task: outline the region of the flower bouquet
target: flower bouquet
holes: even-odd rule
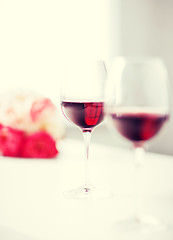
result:
[[[33,158],[53,158],[57,156],[59,152],[57,145],[59,140],[63,138],[65,130],[61,122],[59,117],[58,110],[49,98],[46,98],[35,93],[27,92],[11,92],[0,97],[0,154],[4,156],[14,157]]]

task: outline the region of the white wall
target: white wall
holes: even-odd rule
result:
[[[78,54],[85,55],[91,55],[103,58],[107,57],[109,53],[109,19],[109,0],[33,0],[0,0],[0,83],[1,81],[0,93],[8,89],[23,88],[33,89],[50,97],[54,100],[58,102],[59,92],[59,84],[62,77],[64,63],[67,58],[72,58]]]
[[[168,68],[171,81],[173,80],[173,13],[173,0],[72,0],[14,0],[0,0],[0,93],[9,89],[22,88],[33,89],[50,97],[56,102],[59,100],[59,89],[63,71],[63,65],[66,59],[77,54],[98,56],[109,60],[118,55],[158,55],[164,58]],[[173,154],[173,149],[172,145],[173,139],[172,118],[169,126],[161,137],[155,140],[151,146],[152,150]]]

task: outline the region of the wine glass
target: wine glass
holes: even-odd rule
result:
[[[106,111],[109,121],[119,134],[132,143],[135,154],[135,176],[138,176],[139,172],[138,170],[143,160],[144,148],[145,143],[156,136],[167,122],[170,114],[168,83],[167,71],[163,62],[160,58],[133,58],[117,57],[113,62],[108,79],[106,90]],[[139,214],[140,209],[136,209],[136,211],[132,217],[118,222],[119,229],[127,231],[139,230],[141,232],[155,231],[165,229],[165,225],[161,224],[156,218],[145,216]],[[139,180],[136,178],[134,183],[138,184]],[[136,191],[136,201],[138,197],[138,193]],[[138,206],[137,202],[134,203]]]
[[[99,191],[90,183],[89,174],[89,151],[90,139],[92,131],[99,125],[103,122],[104,118],[104,93],[106,77],[106,70],[104,61],[100,60],[86,59],[79,59],[71,61],[67,63],[61,89],[61,108],[64,115],[71,123],[75,125],[80,129],[83,134],[85,147],[85,180],[84,185],[76,189],[70,191],[64,192],[65,196],[72,198],[80,198],[84,199],[89,198],[94,198],[106,196],[104,191]]]

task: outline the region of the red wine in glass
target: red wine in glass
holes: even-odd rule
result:
[[[124,112],[120,113],[111,113],[110,115],[113,122],[114,126],[122,136],[129,140],[133,142],[135,146],[142,145],[146,141],[152,138],[156,135],[157,135],[160,130],[164,124],[165,124],[169,117],[169,115],[165,113],[160,113],[140,112]]]
[[[78,188],[73,189],[69,191],[64,191],[64,196],[70,198],[84,199],[93,198],[95,199],[109,197],[110,194],[106,192],[102,189],[99,190],[92,185],[90,181],[89,153],[90,141],[92,130],[102,123],[104,119],[105,87],[107,77],[107,73],[104,61],[91,58],[84,56],[82,58],[76,57],[68,60],[64,70],[64,78],[62,82],[61,89],[61,94],[60,98],[61,104],[61,108],[62,112],[66,119],[79,128],[82,133],[84,142],[84,183]]]
[[[140,200],[142,197],[142,188],[140,180],[140,176],[141,172],[139,170],[144,159],[145,147],[145,143],[151,140],[157,136],[168,121],[170,112],[169,82],[167,70],[163,61],[156,57],[123,57],[121,56],[114,59],[108,78],[106,90],[106,112],[110,120],[111,125],[117,130],[119,134],[132,143],[134,151],[134,162],[133,183],[134,189],[133,193],[134,209],[132,215],[117,222],[115,229],[119,229],[121,233],[136,232],[140,234],[143,233],[150,233],[154,231],[161,231],[167,228],[167,226],[151,216],[146,216],[142,214],[140,207]]]
[[[72,122],[76,125],[82,129],[82,131],[92,131],[92,129],[102,122],[104,118],[104,102],[78,102],[62,101],[61,105],[63,114],[67,119],[68,120]]]

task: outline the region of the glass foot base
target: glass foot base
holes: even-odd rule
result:
[[[64,192],[63,191],[63,195],[67,198],[78,199],[100,199],[112,197],[114,195],[110,192],[106,192],[108,191],[98,189],[91,185],[87,185],[86,187],[85,185],[79,188]]]
[[[160,232],[168,230],[170,226],[163,223],[159,221],[160,220],[151,216],[145,216],[141,215],[143,216],[138,216],[118,221],[115,223],[114,228],[119,232],[128,234],[129,233],[139,233],[144,234],[156,232]]]

